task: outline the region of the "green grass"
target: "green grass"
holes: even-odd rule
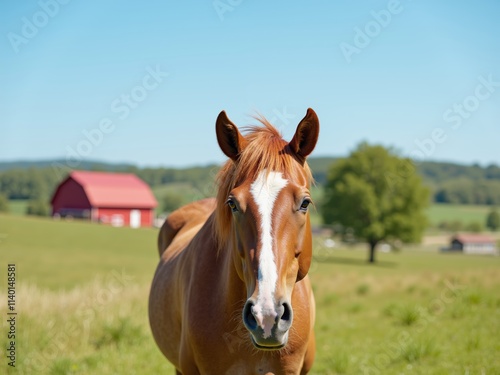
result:
[[[377,265],[368,265],[365,261],[367,254],[365,247],[325,249],[317,247],[310,272],[317,303],[316,335],[317,343],[316,359],[312,374],[491,374],[500,373],[500,341],[497,336],[500,329],[500,258],[446,254],[420,250],[416,247],[406,248],[400,253],[379,253]],[[16,370],[8,369],[7,374],[126,374],[174,373],[172,368],[158,350],[151,335],[147,318],[147,301],[150,282],[157,263],[156,230],[144,229],[115,228],[86,223],[0,215],[0,240],[1,268],[8,262],[17,263],[18,325],[17,349],[18,353]],[[0,302],[6,300],[5,287],[6,279],[0,279]],[[6,317],[6,303],[0,303],[0,315]],[[6,336],[2,335],[0,340],[2,347],[7,347]]]
[[[497,355],[500,345],[493,330],[500,330],[500,299],[496,290],[500,287],[499,258],[452,256],[431,252],[405,249],[401,254],[379,254],[379,265],[368,266],[363,262],[366,256],[365,251],[355,250],[336,250],[322,263],[314,265],[311,274],[315,289],[318,313],[317,325],[318,355],[314,373],[383,374],[415,373],[419,374],[478,373],[498,373],[500,369],[500,360]],[[347,367],[338,353],[344,353],[348,347],[349,359]],[[361,285],[370,285],[370,293],[359,293]],[[334,369],[330,362],[342,364],[341,369]],[[332,294],[336,296],[333,302],[326,303]]]
[[[450,222],[457,221],[461,221],[465,224],[475,222],[479,222],[484,226],[486,221],[486,217],[492,206],[480,205],[469,205],[447,204],[432,204],[427,211],[428,218],[431,224],[435,226],[444,221]]]
[[[404,306],[400,308],[399,307],[397,315],[398,319],[398,320],[401,324],[405,326],[409,326],[413,325],[418,322],[419,319],[421,314],[420,313],[418,306]]]
[[[2,260],[18,263],[19,267],[18,271],[24,282],[34,283],[40,287],[52,289],[69,289],[100,276],[106,275],[113,271],[126,273],[133,276],[139,283],[150,281],[156,266],[158,257],[156,247],[157,230],[150,228],[118,228],[77,221],[56,221],[50,218],[25,217],[8,215],[0,215],[0,249],[2,249]]]

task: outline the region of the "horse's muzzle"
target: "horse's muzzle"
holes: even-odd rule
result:
[[[286,345],[288,338],[288,332],[292,324],[293,316],[293,311],[289,303],[285,301],[280,302],[275,306],[274,311],[267,311],[263,312],[256,309],[254,300],[251,298],[246,301],[243,311],[243,321],[245,326],[250,333],[253,345],[258,349],[265,350],[277,350],[282,348]]]

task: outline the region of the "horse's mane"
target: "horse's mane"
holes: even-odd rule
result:
[[[298,160],[278,130],[263,117],[255,117],[263,126],[254,125],[243,128],[247,144],[241,152],[237,161],[229,160],[223,165],[217,176],[218,189],[215,216],[215,233],[220,247],[229,239],[231,227],[231,213],[226,204],[230,191],[248,178],[255,178],[262,170],[282,172],[285,177],[290,175],[295,170],[300,167],[299,163],[303,163],[303,167],[308,184],[311,184],[313,180],[311,171],[306,162]]]

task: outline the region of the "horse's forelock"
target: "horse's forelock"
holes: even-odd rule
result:
[[[218,186],[215,227],[215,232],[220,248],[224,245],[229,237],[231,228],[231,212],[226,206],[226,201],[232,189],[249,179],[253,181],[262,170],[280,172],[288,178],[293,178],[298,169],[302,168],[309,185],[313,182],[312,174],[307,164],[301,165],[288,146],[288,142],[284,140],[278,130],[274,127],[263,117],[257,117],[256,119],[264,126],[250,126],[244,128],[247,145],[242,151],[237,161],[230,160],[225,163],[217,175]]]

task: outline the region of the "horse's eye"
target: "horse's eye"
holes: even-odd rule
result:
[[[230,208],[232,212],[237,212],[238,210],[237,206],[233,200],[232,199],[228,199],[227,204]]]
[[[307,198],[303,200],[300,206],[300,209],[298,210],[305,212],[307,211],[308,207],[311,203],[311,200],[308,198]]]

